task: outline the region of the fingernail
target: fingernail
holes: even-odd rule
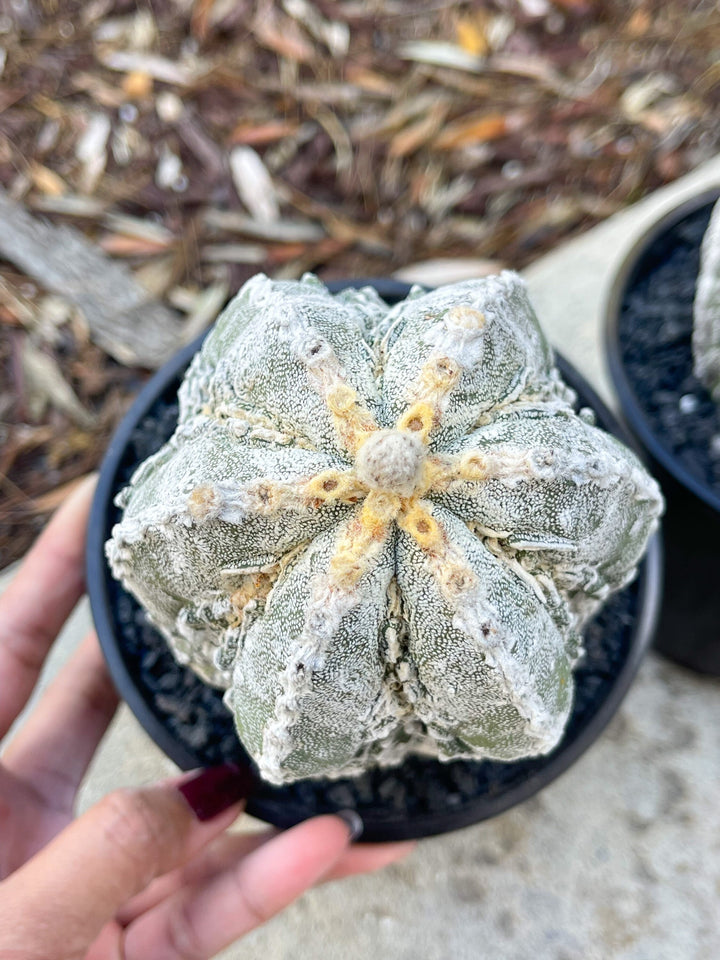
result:
[[[177,788],[191,808],[199,821],[204,822],[210,820],[249,795],[256,786],[257,781],[249,767],[243,767],[233,764],[225,764],[220,766],[205,769]]]
[[[337,812],[335,815],[344,821],[348,828],[351,842],[355,841],[362,835],[364,828],[363,820],[356,810],[346,809]]]

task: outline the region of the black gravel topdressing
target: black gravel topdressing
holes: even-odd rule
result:
[[[632,392],[656,441],[682,465],[691,476],[720,496],[720,408],[692,372],[692,309],[699,266],[700,244],[709,220],[712,203],[688,215],[655,238],[643,253],[627,279],[618,314],[617,329],[621,362]]]
[[[640,577],[630,587],[615,595],[585,631],[586,657],[576,672],[575,706],[561,745],[550,756],[512,763],[458,761],[446,764],[418,757],[407,760],[399,769],[375,769],[358,778],[335,781],[306,781],[278,789],[261,783],[248,805],[248,812],[283,828],[315,814],[351,807],[359,811],[365,822],[364,839],[374,841],[422,836],[460,827],[495,814],[531,795],[563,771],[601,730],[626,687],[647,641],[647,617],[640,629],[636,617],[648,595],[642,565]],[[123,666],[155,720],[164,727],[174,745],[160,744],[182,767],[212,765],[226,761],[249,762],[236,738],[229,711],[223,705],[220,693],[204,685],[192,672],[176,663],[161,636],[147,623],[144,613],[134,599],[103,568],[101,586],[89,593],[102,595],[113,626],[100,639],[118,647]],[[130,435],[112,482],[116,493],[127,483],[135,467],[167,441],[175,428],[181,372],[161,393]],[[109,536],[112,524],[119,520],[119,511],[112,506],[102,518],[97,543]]]

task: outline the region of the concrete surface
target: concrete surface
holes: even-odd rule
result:
[[[488,823],[422,842],[409,860],[378,875],[356,878],[310,892],[292,908],[221,955],[225,960],[264,957],[280,960],[362,960],[378,956],[392,960],[707,960],[720,956],[720,838],[718,811],[720,776],[720,682],[697,677],[650,655],[623,705],[605,733],[565,775],[533,799]],[[549,337],[612,404],[614,400],[603,362],[601,323],[603,301],[614,271],[632,242],[658,214],[698,191],[720,182],[720,157],[536,263],[526,273],[533,300]],[[169,774],[174,769],[144,734],[126,708],[122,708],[98,753],[80,795],[82,809],[116,786],[141,784]],[[87,606],[83,603],[66,629],[46,672],[52,674],[90,624]]]

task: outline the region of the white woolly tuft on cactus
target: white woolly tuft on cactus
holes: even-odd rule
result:
[[[142,603],[178,658],[208,682],[224,688],[240,739],[269,782],[354,775],[376,764],[398,765],[408,754],[510,760],[550,752],[559,742],[572,706],[574,665],[581,655],[580,629],[611,592],[631,581],[663,507],[658,487],[629,450],[572,409],[573,393],[561,382],[519,276],[507,273],[423,293],[419,288],[391,309],[369,288],[333,295],[312,275],[293,283],[253,277],[231,303],[193,361],[181,389],[179,427],[169,443],[140,467],[119,499],[125,513],[106,548],[113,572]]]
[[[716,400],[720,401],[720,200],[715,205],[702,244],[700,269],[697,281],[694,305],[692,347],[695,373],[713,395]]]

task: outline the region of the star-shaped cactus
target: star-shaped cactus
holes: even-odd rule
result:
[[[610,593],[631,580],[661,511],[660,491],[631,452],[572,409],[573,396],[559,378],[519,277],[506,273],[425,293],[418,289],[390,310],[370,288],[333,295],[311,275],[294,284],[254,277],[227,308],[189,370],[181,390],[179,428],[165,447],[141,466],[120,498],[126,511],[107,548],[113,571],[142,602],[176,654],[209,682],[223,687],[241,739],[265,778],[278,784],[304,777],[352,775],[374,764],[397,764],[409,753],[508,760],[549,752],[561,737],[572,704],[572,668],[581,653],[579,629]]]

